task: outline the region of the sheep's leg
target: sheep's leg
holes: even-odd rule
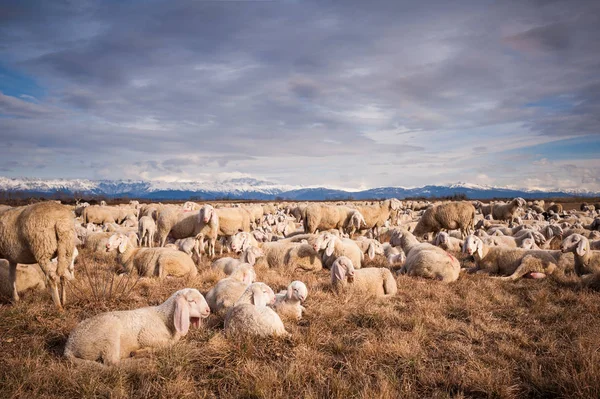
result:
[[[507,280],[516,280],[530,273],[544,273],[543,261],[532,256],[528,254],[522,261],[518,268],[509,276],[499,278]]]
[[[60,299],[61,301],[62,306],[65,306],[66,302],[66,279],[63,275],[63,277],[60,277],[61,293]]]
[[[9,281],[10,285],[12,288],[12,298],[14,302],[18,302],[20,300],[17,289],[16,280],[16,275],[17,263],[9,262]]]
[[[59,294],[58,287],[58,283],[60,280],[59,276],[57,276],[56,272],[53,268],[51,263],[49,259],[39,260],[39,265],[42,270],[47,278],[48,284],[53,301],[56,307],[60,310],[62,310],[61,298]]]

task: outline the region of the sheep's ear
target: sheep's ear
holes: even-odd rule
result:
[[[481,260],[483,257],[483,241],[479,240],[478,239],[476,246],[476,250],[479,257]]]
[[[190,324],[189,315],[189,305],[184,295],[180,294],[177,298],[176,301],[173,321],[177,332],[185,336],[188,332]]]
[[[124,237],[120,237],[121,242],[120,243],[118,249],[120,253],[124,253],[127,248],[128,242],[128,241],[127,237],[123,236]]]
[[[255,252],[251,250],[247,252],[247,254],[246,258],[248,264],[254,265],[256,261],[256,257],[254,253]]]
[[[375,245],[372,243],[370,243],[368,249],[368,255],[371,260],[374,259],[375,255]]]
[[[327,256],[331,256],[333,254],[335,247],[335,241],[334,239],[330,239],[328,243],[326,248],[325,253]]]
[[[584,256],[589,250],[589,241],[586,239],[584,238],[580,240],[580,241],[577,248],[577,254],[580,256]]]
[[[345,268],[342,267],[339,262],[336,261],[332,266],[331,271],[331,273],[334,279],[338,281],[341,281],[345,279],[346,272]]]
[[[258,307],[266,307],[267,303],[265,294],[262,292],[262,288],[258,283],[256,286],[252,288],[253,300],[253,304]]]

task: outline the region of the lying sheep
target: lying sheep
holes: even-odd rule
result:
[[[452,282],[458,279],[460,272],[460,262],[452,255],[440,248],[428,243],[420,243],[413,234],[405,230],[399,229],[395,229],[390,240],[391,245],[401,247],[406,255],[406,260],[402,268],[399,272],[410,275],[439,280],[445,282]]]
[[[434,241],[434,245],[439,247],[447,251],[458,253],[462,252],[463,241],[457,238],[451,236],[446,232],[439,232]]]
[[[443,229],[450,230],[459,229],[463,238],[474,230],[475,207],[469,202],[450,202],[452,203],[441,204],[427,209],[419,220],[413,232],[414,236],[421,237],[425,234],[430,233],[436,234]]]
[[[229,308],[234,305],[237,300],[251,283],[255,281],[256,275],[253,267],[248,264],[241,264],[233,271],[229,277],[222,279],[210,290],[206,293],[206,299],[213,313],[221,315]]]
[[[21,295],[27,291],[42,291],[46,289],[45,278],[43,273],[39,265],[26,265],[18,264],[16,271],[16,283],[18,295]],[[12,297],[12,287],[9,281],[9,262],[4,259],[0,259],[0,295],[7,297]]]
[[[389,269],[385,268],[367,268],[355,270],[352,262],[347,256],[339,256],[331,266],[331,282],[334,289],[338,290],[348,288],[357,291],[377,296],[394,296],[397,292],[397,283]]]
[[[32,205],[8,209],[0,213],[0,258],[6,259],[9,263],[9,271],[8,280],[12,288],[12,298],[14,302],[19,300],[16,278],[17,264],[38,264],[46,276],[54,304],[61,310],[66,301],[66,280],[74,279],[74,274],[70,266],[73,262],[76,236],[74,226],[74,216],[68,207],[52,202],[42,202]],[[51,261],[54,256],[58,259],[55,266]],[[59,295],[59,284],[62,290]]]
[[[318,236],[313,245],[313,249],[323,254],[323,265],[326,267],[331,267],[336,259],[341,256],[347,256],[352,262],[354,268],[359,269],[361,266],[364,256],[363,252],[357,244],[356,242],[350,239],[341,239],[330,233],[324,232]]]
[[[395,268],[403,266],[406,260],[406,256],[404,252],[401,248],[392,246],[388,242],[382,245],[384,253],[384,256],[387,260],[389,266]]]
[[[293,281],[286,289],[279,292],[275,297],[275,302],[273,307],[278,314],[282,317],[297,320],[301,319],[304,311],[307,310],[301,305],[306,299],[308,295],[308,290],[305,284],[300,281]]]
[[[157,228],[155,221],[149,216],[143,216],[139,220],[138,227],[138,231],[140,246],[153,247]]]
[[[117,365],[123,359],[159,348],[172,345],[187,334],[190,326],[199,327],[201,319],[208,317],[210,310],[204,298],[198,290],[190,288],[186,288],[176,292],[160,305],[125,311],[117,311],[102,313],[79,323],[70,334],[65,347],[64,356],[73,361],[84,363],[93,363],[100,361],[105,365]]]
[[[590,241],[585,237],[578,234],[573,234],[566,238],[565,238],[561,245],[561,250],[564,254],[570,252],[574,254],[574,270],[579,277],[587,274],[600,272],[600,251],[594,251],[590,249]]]
[[[370,239],[362,237],[354,241],[364,254],[368,255],[369,259],[373,260],[375,257],[375,255],[384,255],[384,250],[383,246],[379,241],[375,239]]]
[[[197,270],[195,265],[191,258],[186,254],[182,252],[168,248],[136,248],[132,246],[128,237],[122,234],[116,234],[110,237],[106,245],[106,251],[118,250],[117,259],[125,272],[129,273],[133,270],[137,271],[139,276],[146,277],[158,276],[160,278],[164,278],[168,276],[179,277],[192,277],[197,275]]]
[[[275,303],[275,296],[271,288],[263,283],[254,283],[247,288],[232,308],[228,312],[225,318],[224,327],[224,331],[229,334],[234,333],[264,337],[271,336],[287,336],[288,334],[279,316],[274,310],[267,306]]]
[[[259,246],[265,255],[257,261],[256,268],[283,268],[293,270],[298,269],[308,271],[320,271],[323,267],[323,263],[319,254],[311,245],[302,242],[298,243],[285,241],[278,241],[274,242],[269,242],[261,243]]]
[[[225,274],[230,275],[240,264],[245,263],[249,264],[252,266],[254,266],[257,260],[264,255],[263,251],[257,247],[252,246],[245,249],[240,255],[239,259],[228,257],[218,259],[213,262],[211,266],[212,269],[219,270],[223,271]]]
[[[467,237],[463,246],[463,251],[470,255],[474,255],[476,266],[472,271],[478,271],[505,276],[504,279],[515,280],[529,274],[532,278],[542,278],[560,268],[564,269],[564,265],[567,260],[561,256],[560,251],[556,251],[530,250],[500,247],[489,247],[478,237],[472,235]]]

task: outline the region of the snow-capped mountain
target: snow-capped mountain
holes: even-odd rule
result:
[[[497,187],[460,182],[447,185],[430,185],[412,188],[398,187],[383,187],[360,191],[350,191],[320,187],[305,187],[279,184],[267,181],[250,178],[239,178],[213,182],[192,181],[176,182],[129,180],[48,179],[47,179],[0,177],[0,192],[33,196],[63,195],[77,197],[136,198],[158,200],[183,200],[188,199],[205,200],[226,198],[233,199],[265,200],[282,199],[296,200],[365,199],[435,197],[463,196],[480,199],[524,197],[529,198],[578,196],[599,196],[599,193],[585,190],[531,190],[508,187]]]

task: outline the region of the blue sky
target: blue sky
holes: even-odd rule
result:
[[[77,2],[5,1],[0,8],[0,141],[0,175],[12,177],[119,179],[146,179],[168,181],[213,180],[249,176],[284,184],[317,185],[351,189],[452,183],[458,181],[499,186],[552,189],[581,188],[600,191],[600,135],[600,1],[520,1],[492,2],[470,1],[277,1],[105,2],[84,0]]]

